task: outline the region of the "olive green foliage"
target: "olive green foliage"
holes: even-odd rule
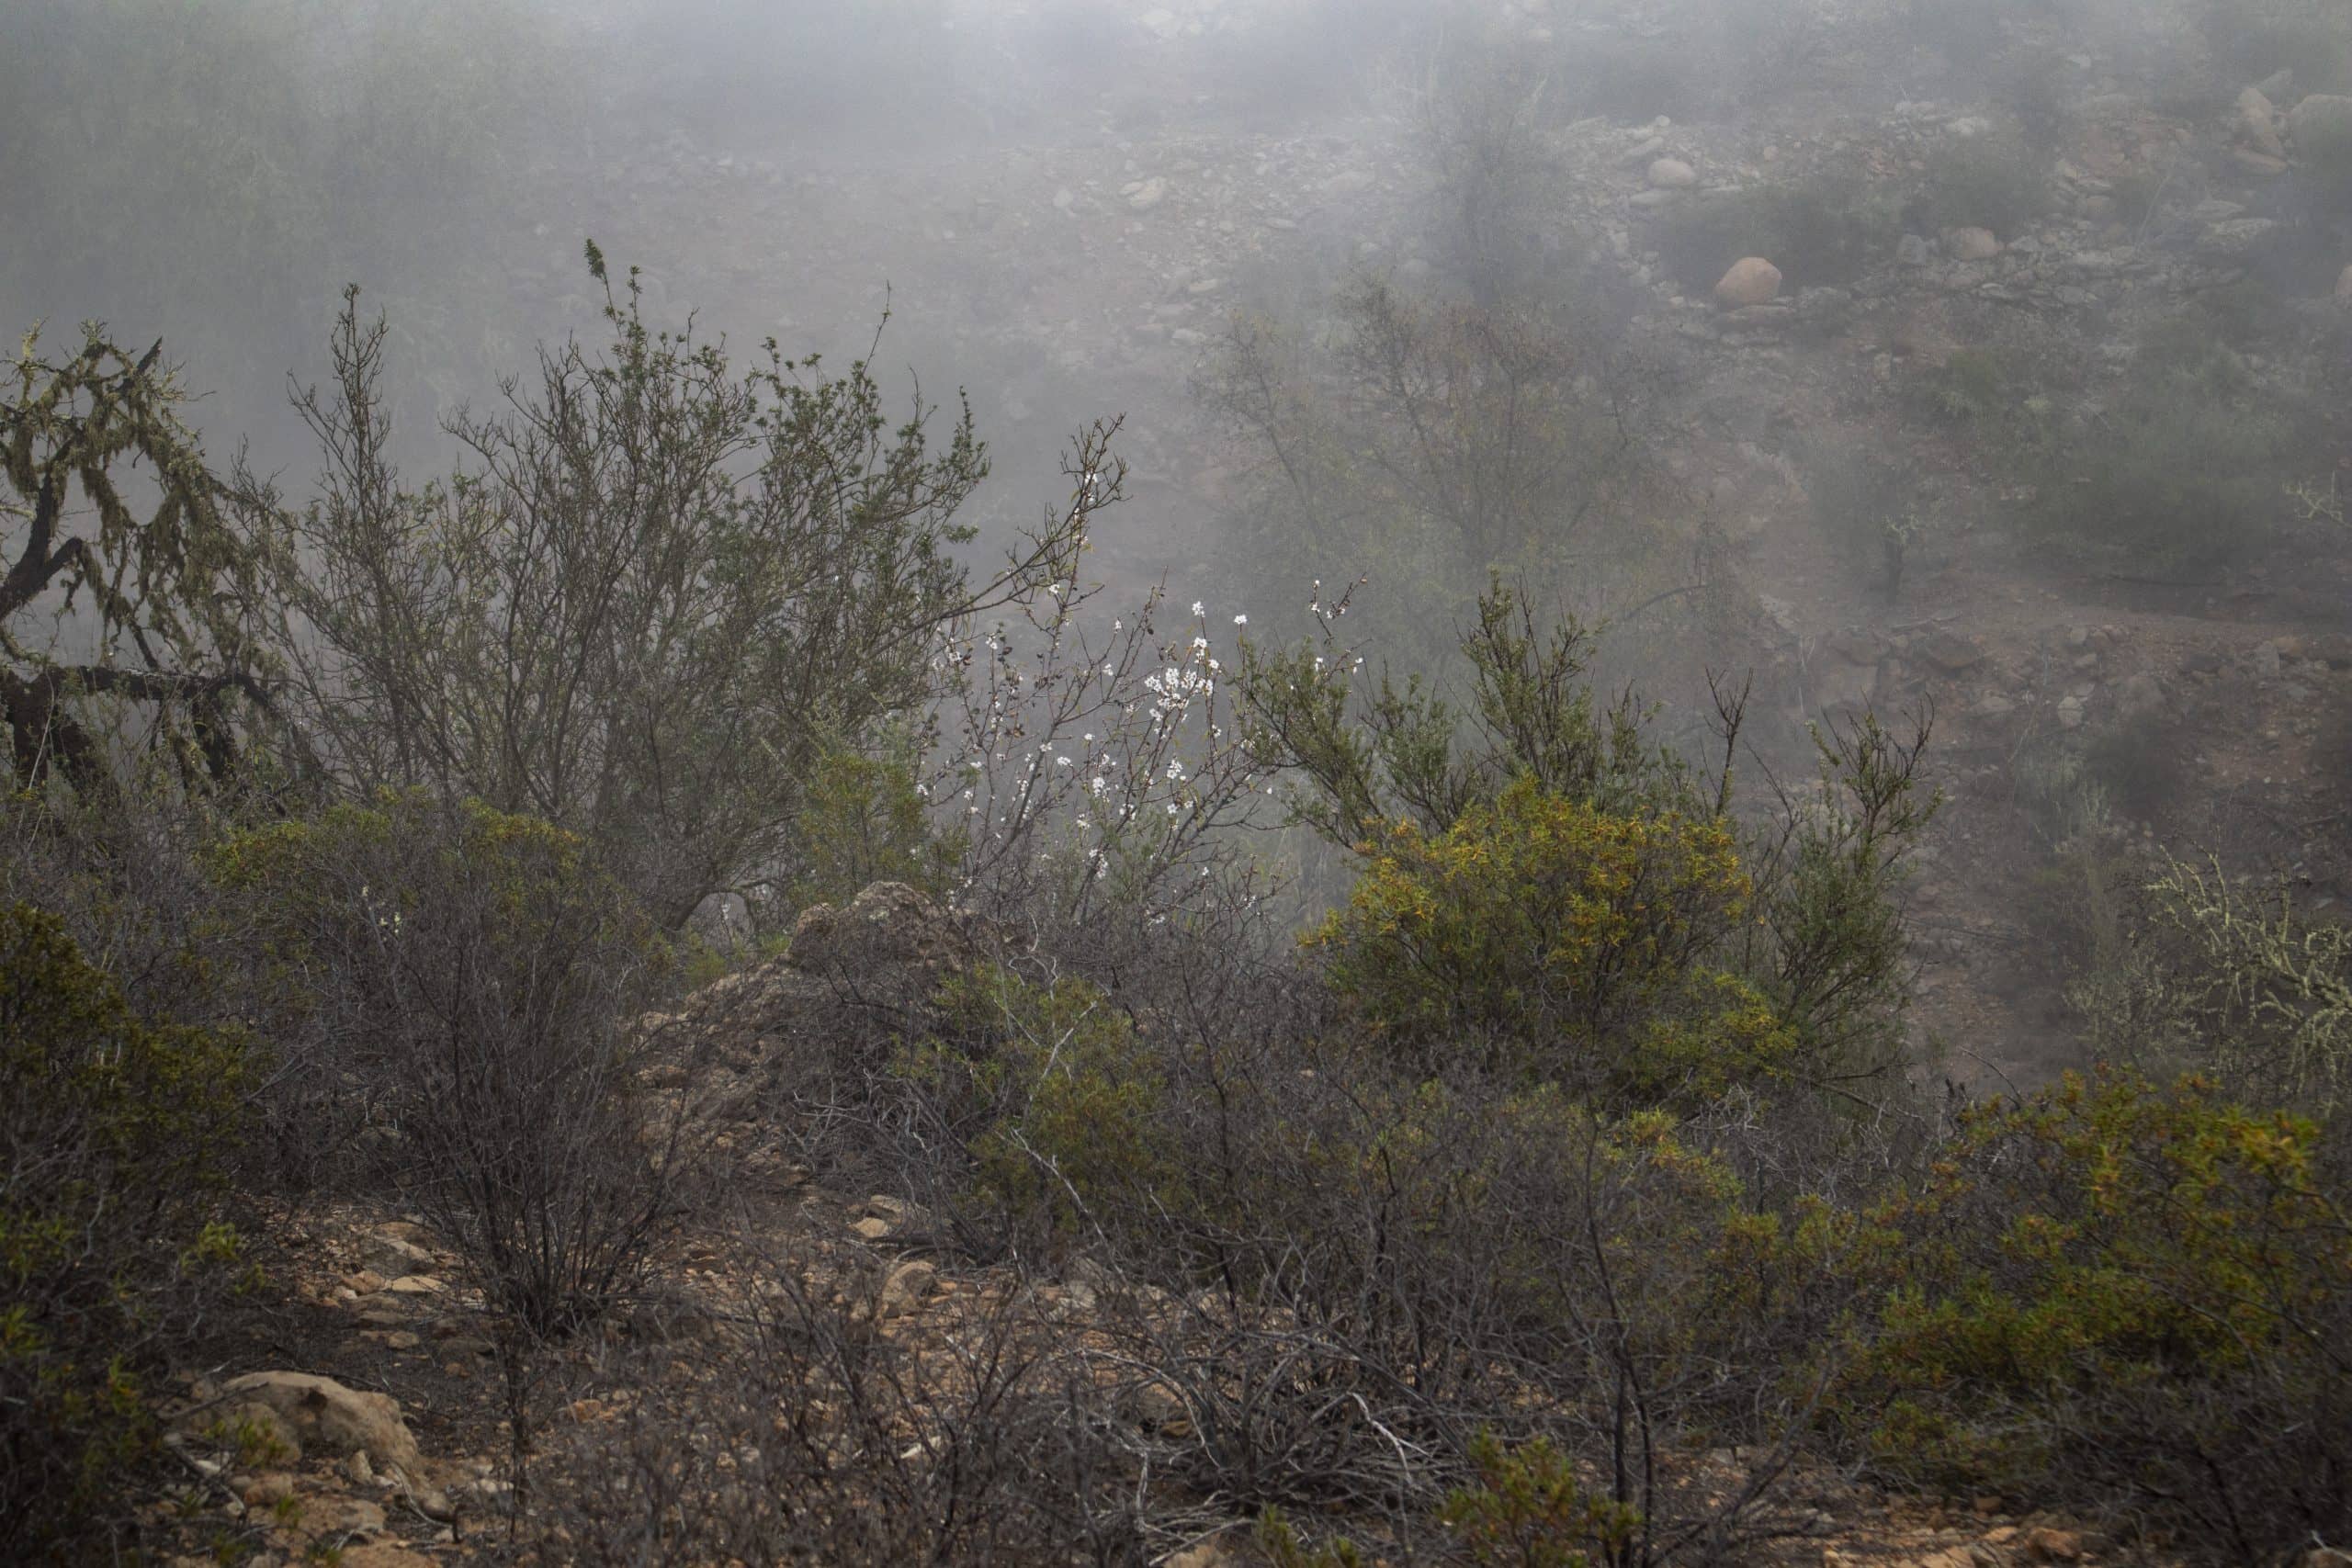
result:
[[[1890,1234],[1870,1343],[1843,1378],[1832,1420],[1887,1473],[1910,1481],[2071,1506],[2132,1510],[2143,1521],[2180,1531],[2204,1561],[2261,1562],[2309,1540],[2342,1540],[2352,1524],[2344,1412],[2352,1397],[2352,1243],[2339,1158],[2313,1124],[2289,1113],[2242,1110],[2195,1079],[2167,1089],[2119,1077],[2068,1081],[2030,1100],[1977,1110],[1926,1180],[1875,1218]]]
[[[1763,1082],[1780,1070],[1795,1043],[1760,992],[1719,964],[1726,935],[1744,919],[1753,889],[1740,863],[1732,829],[1721,819],[1666,812],[1607,813],[1520,780],[1490,806],[1472,806],[1435,840],[1402,822],[1376,845],[1345,909],[1334,914],[1314,941],[1330,951],[1332,981],[1362,1004],[1374,1031],[1403,1047],[1444,1055],[1487,1049],[1526,1063],[1531,1073],[1653,1100],[1711,1097],[1735,1082]]]
[[[1893,248],[1899,235],[1898,205],[1890,193],[1860,177],[1826,176],[1806,184],[1757,186],[1728,193],[1700,195],[1669,210],[1658,223],[1656,243],[1662,270],[1690,291],[1707,294],[1736,261],[1753,255],[1770,259],[1791,288],[1849,285]]]
[[[919,1043],[898,1064],[900,1074],[945,1096],[965,1142],[974,1189],[1019,1227],[1037,1224],[1064,1235],[1097,1226],[1096,1208],[1108,1201],[1128,1213],[1184,1205],[1182,1157],[1164,1112],[1165,1081],[1150,1045],[1137,1036],[1133,1020],[1097,987],[1071,978],[1039,984],[999,967],[984,966],[952,981],[940,998],[950,1025],[946,1038]]]
[[[1592,1560],[1580,1547],[1590,1543],[1605,1552],[1604,1562],[1621,1552],[1635,1538],[1640,1517],[1623,1505],[1604,1502],[1587,1494],[1571,1461],[1551,1442],[1540,1438],[1510,1450],[1491,1433],[1483,1433],[1472,1443],[1471,1457],[1477,1472],[1476,1484],[1458,1488],[1449,1496],[1439,1516],[1476,1568],[1587,1568]]]
[[[1612,1558],[1636,1537],[1640,1518],[1631,1509],[1593,1497],[1585,1491],[1573,1463],[1551,1442],[1539,1437],[1516,1449],[1508,1449],[1490,1432],[1481,1432],[1470,1445],[1477,1481],[1451,1492],[1437,1515],[1461,1560],[1478,1568],[1589,1568],[1594,1559],[1582,1548],[1595,1544]],[[1275,1568],[1357,1568],[1364,1560],[1359,1548],[1343,1539],[1309,1550],[1279,1510],[1269,1509],[1261,1517],[1255,1536]]]
[[[935,834],[918,775],[911,738],[903,734],[869,747],[831,744],[816,756],[793,829],[793,863],[803,869],[787,897],[796,910],[822,903],[845,903],[870,884],[886,881],[909,884],[935,897],[943,896],[958,858],[956,843]]]
[[[1929,152],[1913,204],[1920,221],[1932,230],[1981,226],[2007,241],[2049,210],[2048,160],[2012,132],[1994,132],[1944,140]]]
[[[149,1023],[131,1012],[115,982],[89,964],[55,917],[20,904],[0,910],[0,1506],[17,1546],[63,1561],[95,1561],[123,1527],[157,1436],[146,1404],[147,1381],[188,1330],[198,1303],[232,1281],[238,1238],[220,1217],[226,1165],[234,1151],[254,1073],[248,1043],[230,1033]]]
[[[26,337],[0,386],[0,705],[5,705],[17,785],[31,788],[55,777],[105,798],[119,782],[104,738],[104,713],[130,707],[150,716],[149,739],[191,789],[228,783],[240,772],[238,718],[262,702],[273,662],[263,631],[267,538],[247,527],[228,485],[208,466],[198,441],[181,419],[187,396],[156,346],[134,355],[92,326],[72,355],[45,356],[37,334]]]
[[[2256,383],[2242,360],[2219,342],[2206,323],[2186,319],[2159,326],[2143,338],[2138,372],[2112,403],[2050,446],[2039,465],[2041,484],[2027,522],[2041,537],[2060,549],[2125,558],[2139,574],[2197,574],[2243,560],[2270,540],[2283,514],[2282,489],[2306,440],[2305,415]]]
[[[461,459],[448,479],[408,489],[389,459],[390,422],[378,391],[386,333],[348,298],[334,337],[335,385],[300,400],[328,461],[319,497],[289,523],[287,639],[301,712],[333,781],[346,792],[413,783],[546,818],[584,836],[666,925],[682,925],[707,896],[739,891],[763,910],[808,871],[794,825],[823,754],[895,723],[918,726],[952,625],[1057,581],[1081,543],[1082,512],[1046,523],[987,578],[970,576],[950,552],[971,536],[956,513],[988,469],[967,408],[937,451],[922,405],[894,429],[864,362],[835,377],[765,344],[763,359],[740,368],[720,345],[646,321],[634,277],[605,307],[613,341],[602,354],[577,344],[543,351],[535,380],[513,386],[504,411],[449,424]]]
[[[306,1135],[322,1180],[399,1191],[466,1253],[494,1305],[536,1334],[576,1329],[634,1289],[695,1164],[686,1107],[648,1102],[639,1076],[662,1043],[630,1023],[669,992],[671,945],[577,837],[544,822],[409,791],[230,836],[207,856],[226,921],[240,932],[266,1028],[295,1062],[272,1104],[287,1136]]]
[[[1257,750],[1294,769],[1297,820],[1366,862],[1353,896],[1317,939],[1333,954],[1333,975],[1379,1035],[1411,1043],[1419,1060],[1448,1046],[1497,1053],[1528,1071],[1646,1099],[1716,1092],[1731,1083],[1803,1082],[1837,1096],[1890,1078],[1903,1061],[1901,861],[1936,807],[1916,779],[1924,732],[1905,742],[1871,719],[1822,734],[1820,785],[1750,828],[1732,819],[1729,766],[1710,782],[1648,738],[1632,698],[1600,708],[1584,677],[1585,635],[1572,622],[1548,630],[1498,585],[1463,644],[1473,691],[1461,709],[1420,684],[1369,679],[1337,651],[1246,649],[1239,682]],[[1738,707],[1725,705],[1725,756],[1737,745]]]

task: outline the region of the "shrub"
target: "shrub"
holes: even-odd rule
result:
[[[589,839],[602,861],[673,930],[713,893],[788,889],[796,875],[794,823],[822,751],[920,718],[944,678],[942,639],[961,623],[1041,594],[1076,561],[1096,499],[1091,485],[984,578],[969,574],[952,551],[973,536],[956,513],[989,468],[967,409],[937,446],[922,405],[893,430],[865,364],[829,378],[816,360],[786,361],[770,340],[761,363],[739,368],[720,347],[647,322],[633,274],[617,299],[607,288],[608,352],[544,349],[532,381],[510,383],[504,411],[451,423],[462,465],[447,484],[405,489],[391,460],[380,385],[386,327],[363,322],[351,292],[334,335],[334,386],[297,400],[328,462],[318,500],[284,525],[285,649],[322,769],[348,795],[408,784],[543,818]],[[1111,468],[1099,431],[1082,461],[1090,479]],[[607,277],[592,243],[591,276]]]
[[[1435,839],[1403,822],[1378,841],[1345,909],[1334,914],[1314,940],[1330,952],[1332,978],[1382,1039],[1418,1055],[1477,1049],[1539,1077],[1651,1099],[1712,1095],[1734,1081],[1755,1082],[1774,1076],[1792,1043],[1761,995],[1713,960],[1727,931],[1745,918],[1751,889],[1727,824],[1668,812],[1612,814],[1520,781],[1490,806],[1474,806]]]
[[[661,1041],[638,1034],[630,1022],[662,996],[670,975],[668,944],[574,837],[545,823],[470,805],[450,808],[415,791],[232,836],[210,852],[211,871],[257,966],[254,982],[293,1062],[271,1102],[281,1127],[329,1174],[388,1187],[413,1204],[461,1251],[491,1302],[530,1333],[551,1336],[580,1327],[634,1290],[695,1168],[691,1095],[685,1089],[653,1097],[642,1078]]]
[[[2256,385],[2243,363],[2196,323],[2180,323],[2153,332],[2143,345],[2143,372],[2098,418],[2049,451],[2030,525],[2045,539],[2068,549],[2127,555],[2136,570],[2159,574],[2206,571],[2245,558],[2268,540],[2281,512],[2280,486],[2301,443],[2301,416]]]
[[[220,1217],[224,1175],[254,1077],[248,1045],[232,1033],[149,1023],[131,1013],[116,984],[87,963],[57,918],[19,904],[0,910],[0,1505],[20,1546],[61,1561],[93,1561],[121,1546],[142,1470],[157,1454],[141,1385],[208,1295],[228,1282],[238,1239]]]
[[[2014,237],[2050,209],[2047,161],[2014,134],[1997,133],[1947,138],[1927,154],[1927,168],[1913,203],[1921,224],[1934,230],[1981,226],[2004,238]]]
[[[1039,985],[996,967],[983,967],[956,978],[941,998],[951,1032],[946,1040],[921,1043],[899,1063],[899,1073],[944,1100],[944,1116],[962,1133],[974,1188],[1017,1232],[1068,1235],[1098,1227],[1097,1207],[1112,1203],[1126,1213],[1184,1205],[1182,1151],[1171,1142],[1162,1073],[1128,1016],[1097,987],[1072,979]]]
[[[2194,1079],[2167,1089],[2116,1077],[2068,1081],[2030,1099],[1973,1111],[1930,1179],[1879,1218],[1900,1236],[1871,1344],[1844,1382],[1834,1419],[1883,1472],[1905,1480],[2114,1514],[2127,1507],[2145,1524],[2178,1531],[2206,1561],[2252,1562],[2352,1530],[2345,1414],[2352,1395],[2352,1240],[2320,1129],[2299,1117],[2235,1107]]]

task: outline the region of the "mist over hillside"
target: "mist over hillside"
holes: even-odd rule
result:
[[[0,1506],[28,1561],[1247,1563],[2350,1562],[2352,924],[2352,13],[2312,0],[0,0],[0,314],[17,334],[0,408],[0,700],[10,739],[0,901]]]

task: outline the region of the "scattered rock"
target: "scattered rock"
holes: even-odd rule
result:
[[[1688,164],[1674,158],[1660,158],[1651,164],[1647,171],[1647,179],[1652,186],[1661,189],[1676,190],[1690,188],[1698,183],[1697,172]]]
[[[1948,231],[1944,237],[1948,253],[1955,259],[1963,262],[1975,262],[1992,259],[1999,254],[2003,248],[1999,240],[1990,230],[1980,227],[1962,227]]]
[[[926,1260],[903,1261],[891,1269],[883,1285],[878,1299],[878,1317],[888,1319],[905,1315],[916,1310],[935,1287],[937,1272],[935,1266]]]
[[[330,1537],[363,1536],[381,1532],[388,1523],[383,1509],[374,1503],[343,1495],[303,1498],[300,1523],[305,1531]]]
[[[1986,656],[1984,647],[1973,639],[1947,630],[1939,630],[1924,639],[1915,650],[1920,658],[1944,674],[1955,675],[1965,671],[1983,662]]]
[[[1168,194],[1168,183],[1163,177],[1155,176],[1141,182],[1125,193],[1129,209],[1138,213],[1148,212],[1162,205]]]
[[[366,1269],[388,1280],[429,1273],[437,1264],[428,1250],[389,1227],[379,1227],[362,1236],[361,1258]]]
[[[2023,1543],[2023,1551],[2028,1561],[2033,1562],[2072,1562],[2079,1561],[2084,1555],[2083,1540],[2077,1532],[2045,1527],[2034,1529],[2027,1535]]]
[[[388,1543],[362,1544],[345,1548],[336,1559],[340,1568],[435,1568],[433,1560],[412,1551]]]
[[[1728,270],[1714,289],[1715,298],[1724,305],[1736,308],[1765,304],[1778,298],[1782,279],[1781,272],[1769,261],[1759,257],[1747,257],[1737,262]]]
[[[405,1424],[398,1402],[385,1394],[354,1390],[325,1377],[289,1371],[261,1371],[233,1379],[223,1387],[224,1405],[252,1404],[266,1407],[284,1420],[308,1451],[341,1456],[356,1450],[365,1451],[378,1466],[413,1473],[419,1463],[418,1449]]]

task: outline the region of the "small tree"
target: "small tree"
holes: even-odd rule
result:
[[[18,783],[28,787],[57,777],[84,791],[109,791],[111,765],[93,704],[111,701],[147,715],[144,741],[168,753],[188,784],[222,783],[238,771],[237,709],[266,706],[271,660],[262,635],[267,537],[245,528],[228,486],[208,467],[196,438],[177,416],[185,395],[156,344],[135,357],[90,324],[78,355],[61,361],[42,357],[37,333],[26,337],[0,390],[0,452],[6,481],[0,498],[0,687]]]
[[[889,720],[921,716],[949,627],[1055,582],[1083,543],[1087,505],[1052,515],[991,574],[977,580],[950,553],[973,535],[956,514],[989,468],[967,407],[943,450],[933,450],[922,402],[893,431],[865,363],[829,378],[816,358],[790,362],[768,341],[764,362],[741,371],[718,344],[649,325],[633,278],[605,308],[615,339],[604,355],[574,344],[542,351],[534,383],[508,382],[502,412],[447,423],[463,459],[449,479],[413,491],[394,472],[379,387],[385,327],[364,324],[349,294],[334,336],[334,387],[296,398],[327,457],[320,494],[290,525],[288,636],[303,713],[345,788],[416,782],[585,833],[666,924],[682,923],[712,893],[786,888],[795,879],[792,827],[818,759]],[[591,274],[607,276],[592,243]]]

